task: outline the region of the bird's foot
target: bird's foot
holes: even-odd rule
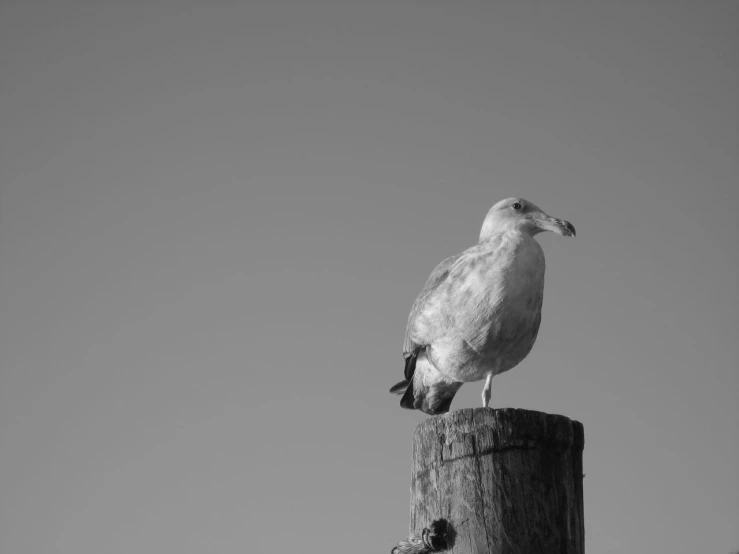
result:
[[[491,397],[491,384],[493,375],[492,373],[487,376],[486,380],[485,385],[482,392],[482,399],[483,407],[488,408]]]

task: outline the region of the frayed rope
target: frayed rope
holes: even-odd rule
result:
[[[409,537],[408,541],[402,541],[395,547],[391,550],[391,554],[425,554],[444,551],[448,548],[447,537],[447,521],[443,519],[439,519],[432,522],[430,526],[422,530],[421,536],[416,535]]]

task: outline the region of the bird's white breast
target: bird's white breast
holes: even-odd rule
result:
[[[475,258],[466,262],[466,270],[457,276],[457,283],[450,287],[450,306],[453,316],[453,328],[431,344],[430,356],[440,370],[460,381],[473,381],[481,379],[491,372],[495,374],[509,370],[516,365],[530,352],[538,332],[543,294],[545,263],[542,248],[531,236],[521,233],[507,233],[498,246],[487,251],[483,248],[476,253]]]

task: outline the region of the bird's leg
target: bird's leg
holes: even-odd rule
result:
[[[483,407],[487,408],[491,397],[491,385],[493,376],[492,372],[487,375],[485,384],[482,393],[482,397]]]

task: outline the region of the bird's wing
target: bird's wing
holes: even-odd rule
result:
[[[418,317],[428,300],[448,276],[451,267],[461,255],[454,255],[445,259],[434,268],[414,302],[409,315],[406,330],[403,348],[403,355],[407,358],[415,354],[419,347],[424,345],[416,342],[412,336],[412,331]]]
[[[490,299],[483,303],[484,295],[494,293],[499,287],[502,276],[499,266],[507,252],[502,246],[502,238],[498,237],[484,245],[477,245],[452,258],[448,258],[437,267],[429,281],[440,271],[433,287],[426,286],[417,299],[409,319],[406,334],[406,346],[415,347],[431,344],[437,338],[454,336],[468,343],[470,347],[476,350],[481,337],[487,337],[487,315],[482,310],[486,308],[491,310]],[[405,356],[415,350],[404,348]]]

